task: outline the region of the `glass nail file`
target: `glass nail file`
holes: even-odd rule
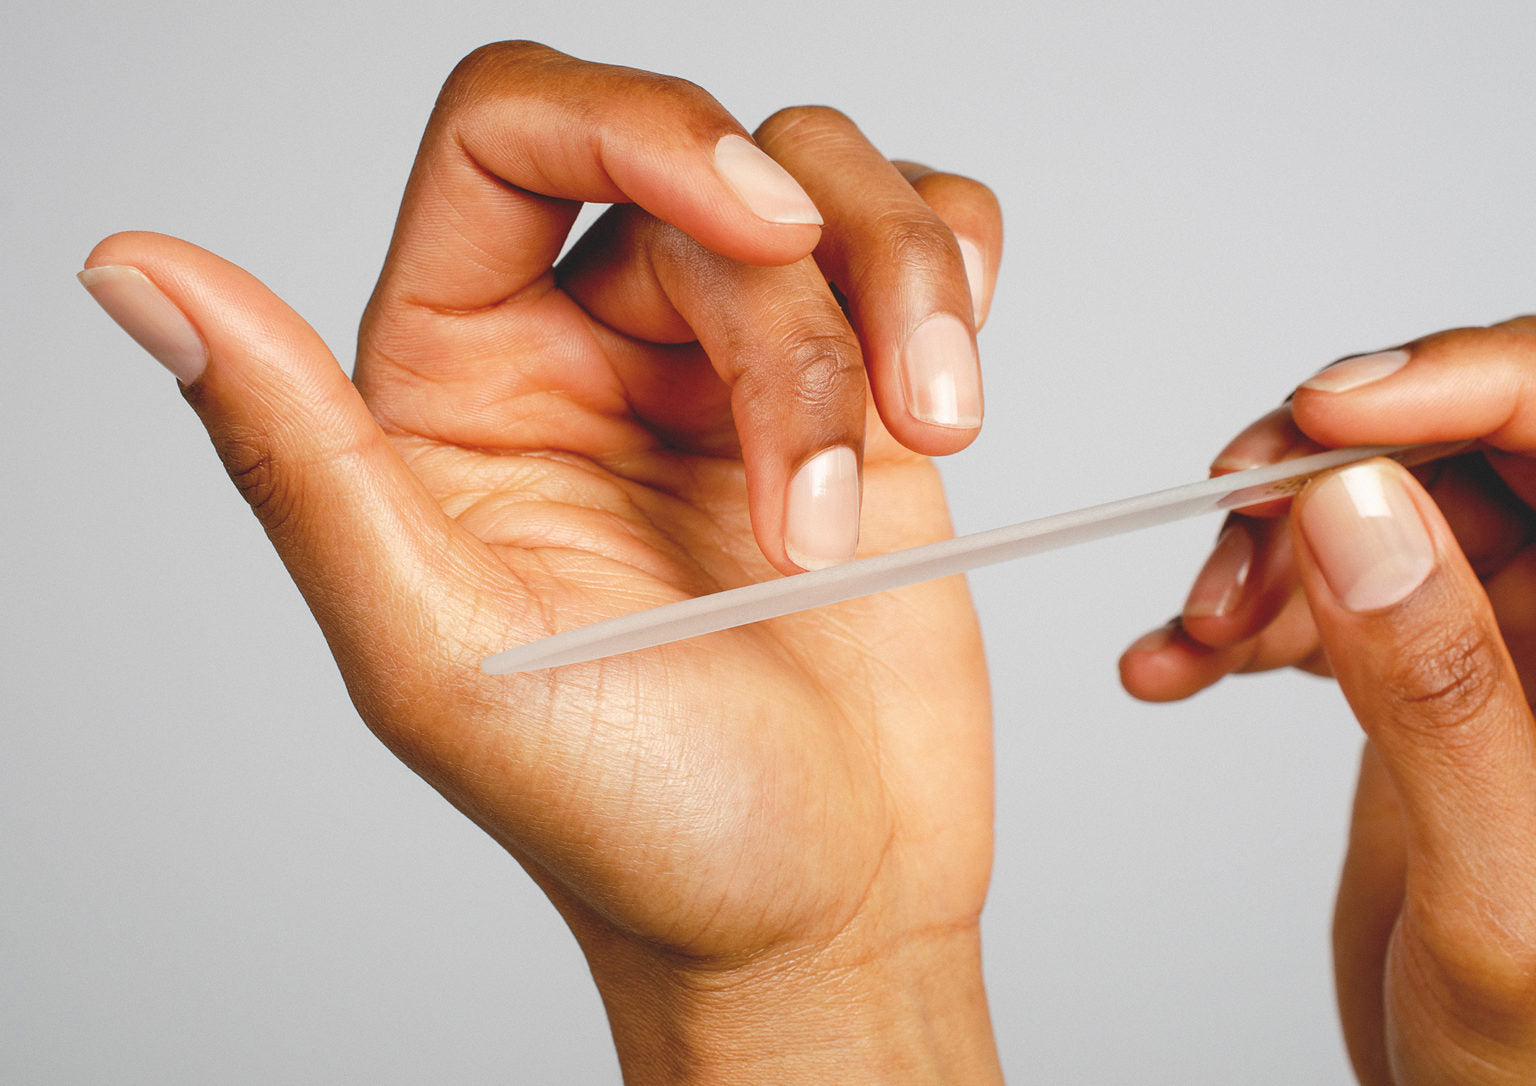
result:
[[[1373,457],[1386,456],[1410,466],[1467,449],[1467,442],[1432,445],[1353,447],[1333,450],[997,528],[658,606],[560,633],[485,658],[481,668],[489,674],[504,674],[562,666],[652,647],[1031,555],[1216,511],[1237,509],[1296,494],[1308,479],[1318,473]]]

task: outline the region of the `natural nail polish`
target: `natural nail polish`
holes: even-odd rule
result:
[[[985,263],[979,246],[966,237],[958,237],[957,241],[961,254],[971,296],[974,324],[979,328],[985,317],[984,307],[985,289]]]
[[[1312,378],[1302,383],[1301,388],[1335,393],[1348,391],[1385,378],[1398,371],[1409,361],[1410,354],[1405,348],[1346,358],[1328,367]]]
[[[190,385],[202,375],[208,363],[207,349],[201,337],[182,311],[138,268],[130,266],[99,266],[78,273],[79,280],[111,318],[133,339],[176,376],[182,385]]]
[[[1437,565],[1433,541],[1405,485],[1402,469],[1369,462],[1338,471],[1322,480],[1306,497],[1298,518],[1301,531],[1332,593],[1347,610],[1368,612],[1390,607],[1404,600],[1423,583]]]
[[[844,563],[855,555],[859,533],[860,487],[857,457],[851,447],[835,445],[812,456],[792,476],[787,491],[785,513],[785,550],[791,561],[807,571]]]
[[[1176,619],[1140,636],[1126,649],[1124,655],[1157,652],[1169,646],[1172,642],[1178,627],[1178,620]]]
[[[1227,444],[1211,463],[1211,473],[1217,474],[1249,469],[1278,462],[1285,459],[1301,446],[1309,444],[1296,427],[1288,407],[1282,407],[1271,411],[1247,426]]]
[[[1241,600],[1253,567],[1255,552],[1253,537],[1242,521],[1234,520],[1224,527],[1212,552],[1195,581],[1182,611],[1185,617],[1223,617],[1233,612]]]
[[[718,140],[714,153],[715,169],[754,215],[769,222],[780,224],[821,224],[823,220],[811,199],[786,170],[748,139],[733,133]]]
[[[947,314],[939,314],[929,318],[911,334],[902,353],[900,373],[907,408],[916,419],[937,426],[972,429],[982,424],[982,404],[979,362],[972,334],[962,320]]]

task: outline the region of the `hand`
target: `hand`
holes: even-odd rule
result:
[[[1336,980],[1345,1035],[1357,1073],[1364,1083],[1521,1082],[1536,1080],[1536,727],[1525,691],[1536,662],[1531,452],[1536,445],[1529,395],[1536,372],[1536,324],[1525,318],[1490,329],[1465,329],[1430,337],[1396,351],[1346,361],[1304,384],[1289,407],[1250,428],[1217,461],[1222,468],[1304,452],[1309,438],[1328,445],[1476,439],[1480,452],[1420,471],[1428,490],[1395,465],[1377,461],[1312,483],[1284,519],[1233,518],[1194,589],[1181,621],[1132,648],[1121,665],[1129,688],[1147,697],[1181,696],[1233,670],[1294,664],[1335,674],[1367,736],[1335,919]]]
[[[1303,384],[1288,403],[1247,427],[1215,458],[1212,473],[1223,473],[1305,455],[1327,446],[1468,441],[1474,454],[1428,465],[1416,472],[1444,513],[1472,565],[1486,583],[1503,634],[1526,685],[1536,682],[1536,615],[1529,606],[1536,593],[1529,544],[1536,540],[1536,399],[1536,317],[1522,317],[1488,328],[1458,329],[1429,336],[1395,350],[1345,359]],[[1192,695],[1227,674],[1294,666],[1325,675],[1329,667],[1304,597],[1299,592],[1282,502],[1229,517],[1177,620],[1145,636],[1122,661],[1122,677],[1132,694],[1148,700],[1172,700]]]
[[[995,201],[978,183],[882,158],[845,117],[821,108],[776,114],[752,138],[704,91],[675,79],[581,62],[520,42],[477,51],[449,79],[428,128],[378,286],[363,320],[354,385],[302,319],[241,270],[185,243],[153,234],[118,234],[96,247],[83,278],[99,302],[173,371],[320,623],[362,717],[387,745],[518,859],[574,929],[604,994],[627,1079],[646,1082],[721,1075],[782,1082],[888,1076],[983,1081],[997,1074],[979,971],[978,918],[991,868],[990,718],[978,633],[963,581],[950,579],[654,650],[536,675],[487,677],[477,663],[501,648],[630,611],[845,558],[930,541],[950,532],[938,479],[926,456],[963,448],[981,422],[974,337],[995,277],[1002,234]],[[583,200],[616,204],[561,262],[555,260]]]

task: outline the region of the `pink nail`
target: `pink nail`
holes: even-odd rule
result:
[[[1428,531],[1405,485],[1403,470],[1374,461],[1338,471],[1321,482],[1305,499],[1298,524],[1332,593],[1346,609],[1359,613],[1388,608],[1404,600],[1425,581],[1436,566],[1436,552]]]
[[[1125,654],[1158,652],[1172,644],[1177,627],[1177,619],[1144,634],[1136,640],[1125,650]]]
[[[957,242],[961,253],[971,295],[973,310],[973,322],[979,329],[985,319],[984,302],[986,265],[979,246],[967,238],[957,236]]]
[[[1301,445],[1310,445],[1297,429],[1287,406],[1273,410],[1250,424],[1229,442],[1213,461],[1210,468],[1214,474],[1247,469],[1277,462],[1285,458]]]
[[[979,362],[972,334],[962,320],[947,314],[939,314],[929,318],[912,333],[902,353],[901,375],[906,405],[911,414],[920,421],[944,427],[973,429],[982,423],[982,402]]]
[[[1186,617],[1223,617],[1233,612],[1241,600],[1251,571],[1255,555],[1254,543],[1248,528],[1240,521],[1235,520],[1224,527],[1212,552],[1196,579],[1182,611]]]
[[[1301,388],[1336,393],[1349,391],[1385,378],[1401,369],[1410,360],[1410,353],[1403,348],[1388,351],[1351,357],[1337,362],[1310,379],[1302,383]]]
[[[137,267],[108,265],[86,269],[78,274],[78,279],[113,320],[133,339],[176,376],[183,386],[190,385],[202,375],[208,363],[207,349],[201,337],[182,311]]]
[[[714,153],[714,164],[718,173],[754,215],[771,223],[820,225],[823,220],[811,199],[795,179],[774,160],[749,140],[731,133],[717,141]]]
[[[806,570],[828,567],[852,559],[857,548],[859,531],[860,489],[857,456],[848,446],[836,446],[821,451],[805,462],[791,478],[786,495],[785,520],[785,550],[792,562]]]

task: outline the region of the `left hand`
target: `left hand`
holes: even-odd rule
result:
[[[1233,470],[1334,445],[1474,440],[1477,452],[1417,470],[1429,489],[1393,463],[1362,464],[1312,482],[1289,509],[1279,504],[1230,519],[1179,620],[1133,645],[1122,661],[1122,675],[1133,694],[1157,700],[1186,696],[1231,672],[1293,666],[1335,675],[1367,737],[1334,924],[1335,972],[1344,1033],[1357,1074],[1367,1085],[1536,1081],[1536,721],[1527,695],[1536,667],[1536,323],[1527,317],[1488,329],[1462,329],[1422,339],[1398,351],[1346,360],[1303,385],[1291,403],[1241,434],[1218,459],[1217,470]]]
[[[573,928],[603,992],[627,1081],[669,1081],[681,1071],[739,1081],[830,1081],[836,1078],[984,1081],[997,1074],[980,973],[979,916],[991,868],[991,720],[979,636],[964,583],[957,577],[657,649],[536,674],[487,677],[478,662],[504,647],[626,612],[851,557],[856,539],[871,553],[932,541],[950,532],[938,475],[926,456],[963,448],[981,423],[974,327],[984,314],[1002,243],[996,200],[975,181],[886,161],[845,117],[825,108],[783,111],[751,137],[706,92],[680,80],[580,61],[526,42],[480,49],[451,75],[428,127],[378,286],[363,321],[354,385],[300,317],[243,271],[187,243],[151,234],[114,235],[92,252],[85,281],[182,379],[186,395],[320,623],[360,713],[384,743],[517,858]],[[555,263],[582,200],[617,204],[563,261]]]
[[[1211,472],[1218,474],[1302,456],[1329,447],[1468,441],[1474,450],[1468,455],[1423,466],[1415,471],[1443,511],[1464,553],[1487,587],[1503,637],[1528,688],[1536,681],[1536,488],[1536,317],[1522,317],[1489,327],[1456,329],[1421,338],[1394,350],[1347,358],[1301,385],[1289,402],[1247,427],[1214,459]],[[1128,691],[1143,700],[1164,701],[1188,697],[1228,674],[1293,667],[1328,675],[1330,666],[1298,580],[1283,502],[1230,515],[1175,621],[1144,636],[1121,660],[1121,675]]]
[[[1407,471],[1389,461],[1372,461],[1315,479],[1296,500],[1292,516],[1297,574],[1326,655],[1367,738],[1334,920],[1335,978],[1344,1035],[1357,1075],[1368,1086],[1411,1086],[1525,1083],[1536,1081],[1536,784],[1536,723],[1482,587],[1437,507]]]

